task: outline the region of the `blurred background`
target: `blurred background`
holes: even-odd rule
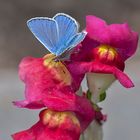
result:
[[[59,12],[63,12],[68,14],[72,16],[77,19],[81,26],[81,29],[85,28],[85,16],[89,14],[98,16],[104,19],[109,23],[119,23],[128,22],[129,24],[135,31],[140,32],[140,0],[72,0],[0,0],[0,140],[11,140],[11,134],[21,130],[29,128],[33,124],[38,120],[38,111],[32,110],[23,109],[19,109],[13,106],[12,103],[13,100],[20,100],[24,98],[24,86],[18,78],[18,65],[20,61],[23,57],[28,56],[41,57],[47,53],[46,49],[36,40],[29,30],[26,25],[26,21],[32,17],[41,16],[51,17],[55,14]],[[140,131],[140,92],[140,73],[139,69],[140,63],[140,53],[139,48],[134,56],[129,60],[127,61],[125,70],[129,75],[135,83],[135,87],[132,89],[126,89],[121,86],[118,82],[115,82],[109,90],[107,98],[101,105],[104,109],[104,112],[108,114],[108,120],[104,126],[104,140],[134,140],[140,138],[139,129]]]

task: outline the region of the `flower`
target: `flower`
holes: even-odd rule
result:
[[[22,131],[12,135],[13,139],[16,140],[79,140],[80,135],[81,131],[80,127],[80,123],[75,114],[69,111],[62,112],[58,112],[53,110],[48,109],[44,109],[46,110],[41,111],[40,115],[40,119],[37,123],[27,130]]]
[[[136,50],[138,41],[138,35],[136,32],[132,31],[128,25],[129,24],[115,24],[107,25],[105,21],[101,19],[94,16],[87,16],[86,19],[86,30],[88,34],[83,42],[77,46],[77,47],[74,51],[71,56],[71,60],[70,62],[66,62],[67,66],[67,67],[72,75],[74,75],[75,79],[81,79],[78,81],[81,81],[84,76],[85,73],[87,73],[87,78],[88,86],[90,90],[94,95],[94,98],[95,104],[99,98],[99,94],[100,94],[104,93],[106,89],[110,86],[115,79],[118,79],[119,81],[124,87],[129,88],[134,86],[133,82],[130,79],[127,75],[123,72],[125,67],[125,60],[126,60],[134,54]]]
[[[22,108],[37,109],[45,107],[55,110],[60,111],[70,111],[75,112],[81,122],[82,130],[84,130],[95,117],[95,112],[89,100],[85,97],[76,95],[76,94],[71,87],[71,82],[72,80],[69,72],[66,68],[64,64],[60,62],[56,62],[52,59],[52,55],[48,55],[43,58],[37,58],[27,57],[23,59],[19,66],[19,74],[21,79],[25,84],[25,100],[12,102],[15,104],[15,105]]]
[[[123,79],[121,75],[122,75],[125,67],[125,60],[132,56],[135,52],[137,47],[138,39],[138,34],[130,29],[130,28],[127,23],[123,24],[115,24],[107,25],[105,21],[94,16],[87,16],[86,19],[86,31],[88,32],[88,36],[91,40],[96,42],[98,45],[94,48],[92,49],[91,54],[91,59],[98,63],[105,64],[116,68],[119,76],[117,77],[120,82],[127,88],[133,87],[134,86],[130,79]],[[107,88],[114,82],[115,78],[113,75],[102,75],[89,73],[87,76],[88,86],[90,90],[94,95],[93,97],[94,102],[98,102],[99,100],[99,96],[103,93],[104,93]],[[96,81],[92,79],[97,79],[97,81]]]
[[[75,113],[78,118],[80,122],[81,128],[82,130],[80,131],[84,131],[87,128],[91,121],[95,119],[96,112],[93,107],[89,100],[85,97],[83,96],[79,96],[74,93],[68,92],[70,91],[64,91],[62,92],[55,90],[51,93],[46,93],[46,95],[40,95],[42,100],[38,101],[39,100],[33,101],[29,101],[27,97],[27,99],[22,101],[18,101],[14,102],[15,105],[21,108],[37,109],[38,108],[46,107],[53,110],[60,111],[70,111],[75,112]],[[40,107],[39,105],[40,102]]]

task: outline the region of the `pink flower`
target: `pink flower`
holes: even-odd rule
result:
[[[53,110],[62,111],[70,111],[75,112],[75,113],[79,120],[81,124],[81,128],[83,132],[86,128],[87,128],[91,121],[95,119],[96,111],[94,110],[92,105],[88,99],[82,96],[82,97],[70,92],[66,91],[61,92],[59,91],[55,91],[55,90],[50,94],[46,92],[46,95],[40,95],[41,100],[36,100],[32,101],[28,100],[28,97],[26,100],[20,101],[15,102],[15,105],[22,108],[37,109],[37,108],[46,107]],[[40,107],[39,105],[40,103]]]
[[[71,76],[69,72],[66,68],[65,65],[60,62],[56,62],[52,59],[52,55],[48,55],[43,58],[36,58],[28,57],[24,58],[19,66],[19,74],[21,79],[25,84],[25,97],[26,99],[22,101],[16,101],[13,103],[17,106],[22,108],[37,109],[41,108],[46,107],[53,110],[62,111],[70,111],[75,112],[81,124],[82,131],[84,131],[92,120],[95,119],[95,110],[94,110],[92,105],[89,100],[85,97],[76,95],[72,87],[71,86],[71,80],[72,82]]]
[[[46,110],[41,111],[40,115],[40,119],[37,123],[27,130],[22,131],[12,135],[13,139],[16,140],[79,140],[80,134],[81,132],[80,123],[75,114],[69,111],[61,112],[54,111],[49,109],[44,109]]]
[[[94,73],[113,74],[119,81],[124,87],[129,88],[134,86],[132,82],[127,75],[123,72],[125,65],[125,60],[134,54],[136,50],[138,41],[138,34],[130,29],[130,27],[126,24],[115,24],[107,25],[106,22],[101,19],[94,16],[87,16],[86,19],[86,31],[88,32],[87,36],[83,42],[79,45],[77,47],[74,52],[71,56],[71,62],[67,62],[67,67],[72,74],[76,75],[75,72],[79,73],[76,78],[80,80],[80,74],[83,78],[83,74],[91,72]]]

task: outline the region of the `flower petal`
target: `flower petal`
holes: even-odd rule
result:
[[[123,72],[114,66],[110,66],[105,64],[103,64],[99,62],[94,61],[92,62],[78,62],[72,63],[69,65],[69,69],[72,69],[70,70],[76,73],[80,73],[79,74],[78,76],[77,74],[77,79],[80,74],[82,74],[90,72],[98,73],[109,74],[113,74],[119,81],[124,87],[129,88],[134,87],[134,84],[133,83],[127,75]]]
[[[57,90],[55,89],[59,90],[65,87],[66,88],[71,88],[71,76],[67,69],[66,69],[65,65],[60,62],[57,62],[53,61],[52,57],[46,58],[48,55],[44,58],[39,58],[27,57],[22,60],[19,66],[19,75],[21,79],[25,84],[25,93],[26,99],[27,97],[29,101],[33,101],[38,100],[36,101],[41,101],[44,96],[45,98],[45,94],[50,93],[53,89]],[[46,60],[46,59],[49,61],[48,63]]]

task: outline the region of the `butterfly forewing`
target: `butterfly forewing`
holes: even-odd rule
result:
[[[31,31],[40,42],[52,53],[55,54],[56,50],[56,47],[58,43],[58,29],[56,21],[52,19],[48,18],[44,18],[38,17],[39,18],[34,18],[28,21],[27,20],[27,24],[29,28]]]

